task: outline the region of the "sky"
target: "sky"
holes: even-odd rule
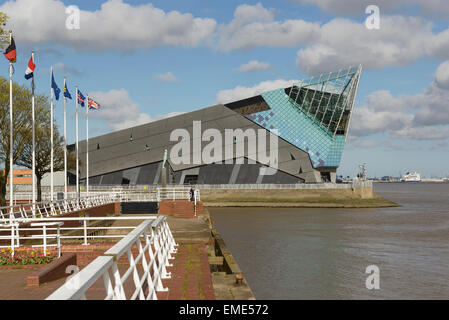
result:
[[[13,31],[18,53],[14,82],[30,85],[23,77],[31,52],[35,50],[35,79],[37,92],[50,95],[50,66],[54,68],[56,82],[62,89],[64,75],[73,96],[76,86],[101,104],[101,110],[89,112],[89,137],[95,136],[213,105],[244,98],[282,87],[319,74],[361,64],[363,71],[349,135],[338,174],[354,176],[360,164],[365,162],[369,176],[397,175],[416,170],[426,177],[446,175],[449,168],[449,2],[445,0],[300,0],[254,1],[161,0],[153,1],[100,0],[78,1],[46,0],[0,1],[0,11],[10,16],[6,28]],[[68,143],[75,143],[75,102],[69,100],[67,105],[68,115]],[[373,17],[373,11],[366,12],[368,4],[379,7],[379,29],[368,28],[365,22]],[[55,102],[55,119],[63,132],[63,99]],[[70,27],[75,21],[67,10],[72,4],[80,9],[79,29]],[[8,64],[5,59],[0,66],[0,76],[8,78]],[[85,139],[86,131],[84,118],[80,117],[80,139]]]

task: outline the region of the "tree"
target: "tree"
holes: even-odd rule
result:
[[[32,94],[29,88],[13,83],[13,164],[32,169],[32,115],[31,100]],[[41,201],[41,181],[44,175],[51,171],[50,110],[48,97],[44,95],[35,95],[35,102],[36,153],[36,183],[38,190],[38,201]],[[7,179],[10,171],[9,158],[10,133],[9,100],[9,82],[0,76],[0,163],[4,163],[4,170],[0,171],[0,206],[6,206],[6,191]],[[60,135],[56,126],[54,124],[54,172],[64,170],[64,158],[63,139]],[[68,153],[68,169],[74,168],[75,160],[71,153]]]
[[[47,97],[43,96],[36,96],[35,110],[36,118],[35,141],[36,145],[35,150],[36,157],[35,170],[37,194],[37,201],[42,201],[42,191],[41,182],[44,176],[44,175],[51,172],[51,144],[50,109],[43,106],[48,105]],[[64,170],[64,139],[60,135],[56,125],[53,124],[54,144],[54,154],[53,169],[55,172]],[[17,165],[32,169],[32,132],[30,133],[31,139],[26,140],[21,153],[17,160]],[[75,160],[73,153],[67,153],[67,166],[69,170],[75,167]],[[38,99],[40,102],[44,101],[47,103],[37,103]]]
[[[13,83],[13,136],[14,142],[12,147],[13,155],[13,163],[16,163],[23,150],[24,146],[31,137],[31,91],[24,86]],[[0,76],[0,163],[4,163],[4,170],[0,170],[0,205],[6,205],[6,190],[7,180],[10,169],[9,155],[10,151],[10,120],[9,105],[10,101],[9,90],[9,81]],[[40,98],[35,100],[40,104],[44,103],[46,99]]]

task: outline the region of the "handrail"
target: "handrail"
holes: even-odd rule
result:
[[[0,245],[0,248],[11,248],[14,253],[15,248],[20,247],[20,243],[29,240],[35,240],[42,239],[42,246],[45,251],[48,246],[57,246],[59,252],[61,240],[82,239],[84,244],[88,245],[88,239],[95,239],[122,238],[126,236],[122,234],[95,234],[96,231],[123,230],[135,229],[135,226],[89,226],[86,222],[95,221],[139,220],[152,221],[156,220],[156,216],[133,216],[92,217],[56,217],[34,218],[29,219],[25,222],[29,222],[31,227],[21,226],[17,221],[11,224],[0,224],[0,231],[8,232],[8,235],[0,235],[0,240],[11,240],[11,245]],[[63,221],[79,221],[81,226],[75,227],[62,227]],[[21,231],[37,231],[42,230],[42,235],[33,234],[26,236],[20,236]],[[68,231],[80,231],[80,235],[74,235],[60,234]],[[49,239],[56,239],[56,244],[49,244]],[[94,230],[94,234],[90,233]]]
[[[86,300],[85,292],[102,276],[104,283],[109,283],[110,281],[108,273],[108,269],[113,265],[113,258],[106,256],[99,256],[81,271],[73,276],[62,286],[45,299],[48,300]]]
[[[78,198],[70,196],[66,199],[50,201],[42,201],[34,204],[30,203],[0,207],[0,221],[10,220],[25,220],[31,218],[53,216],[77,210],[84,210],[96,206],[116,202],[159,202],[165,200],[190,200],[190,188],[153,188],[152,190],[144,192],[96,192],[87,197],[82,197]],[[200,201],[200,192],[197,188],[194,192],[196,202]],[[21,196],[20,192],[18,195]]]
[[[146,299],[157,300],[157,291],[168,291],[162,284],[162,279],[170,278],[171,274],[167,272],[166,267],[171,266],[168,261],[177,250],[175,248],[176,244],[167,223],[167,218],[161,216],[152,221],[147,220],[143,222],[126,236],[107,251],[88,265],[65,284],[50,295],[46,300],[59,300],[86,299],[86,293],[98,279],[103,278],[103,285],[105,292],[105,300]],[[129,266],[122,274],[118,266],[119,259],[126,255]],[[135,290],[130,294],[125,291],[125,283],[131,275]],[[137,255],[135,258],[132,251],[134,244],[137,248]],[[143,274],[139,276],[138,266],[142,266]],[[111,282],[110,273],[115,280]]]
[[[53,216],[77,210],[81,210],[118,201],[117,195],[105,194],[95,196],[76,199],[72,199],[49,201],[45,201],[33,204],[32,203],[24,204],[18,204],[11,206],[0,207],[0,220],[6,221],[13,220],[26,220],[32,218]]]

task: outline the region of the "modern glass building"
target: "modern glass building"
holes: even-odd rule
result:
[[[162,162],[165,150],[169,152],[179,141],[170,141],[170,134],[177,129],[184,129],[188,132],[191,146],[197,143],[201,148],[189,147],[189,161],[180,164],[169,157],[166,166],[169,183],[180,184],[242,184],[265,183],[314,183],[335,180],[350,124],[362,68],[359,66],[325,74],[306,80],[287,88],[281,88],[252,97],[230,103],[217,105],[154,122],[89,139],[89,185],[110,185],[119,184],[148,185],[161,183]],[[250,160],[258,158],[246,147],[243,155],[234,149],[235,141],[224,141],[221,161],[210,163],[193,161],[201,157],[198,153],[210,142],[204,141],[194,141],[195,137],[193,125],[194,121],[201,121],[202,130],[215,129],[225,137],[227,130],[263,130],[278,137],[277,150],[278,162],[273,174],[261,174],[261,169],[270,165]],[[84,141],[79,144],[82,164],[85,164],[86,145]],[[81,165],[81,178],[85,179],[85,165]],[[225,149],[233,148],[232,153],[225,155]],[[74,171],[69,177],[74,184]],[[246,144],[258,143],[249,139]]]

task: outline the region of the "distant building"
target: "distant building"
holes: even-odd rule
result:
[[[32,169],[13,169],[13,176],[14,174],[13,181],[14,185],[18,185],[25,186],[27,185],[32,186]],[[64,186],[64,174],[63,170],[58,172],[54,172],[54,176],[53,180],[54,186]],[[51,174],[47,172],[44,176],[41,182],[41,186],[51,186]],[[8,174],[7,185],[9,185],[9,176]]]
[[[210,107],[89,139],[89,185],[143,185],[160,184],[164,151],[168,149],[168,155],[177,141],[170,141],[170,134],[177,129],[184,129],[190,134],[187,139],[192,147],[198,142],[201,146],[200,150],[190,147],[189,159],[201,159],[179,164],[169,157],[166,163],[168,183],[179,184],[259,184],[274,183],[279,184],[314,183],[326,181],[336,182],[336,171],[340,163],[345,142],[347,137],[361,73],[361,66],[321,75],[287,88],[281,88],[254,96],[250,98]],[[224,156],[220,162],[206,163],[201,157],[201,151],[209,142],[194,140],[193,121],[201,121],[202,130],[217,129],[224,138],[226,129],[257,130],[261,129],[278,136],[278,162],[275,174],[269,175],[260,174],[263,170],[273,166],[257,162],[253,164],[248,161],[253,155],[246,146],[243,154],[244,162],[239,164],[235,149],[229,157]],[[86,141],[80,141],[79,146],[81,183],[85,183],[86,173]],[[75,184],[75,171],[70,171],[70,184]],[[233,142],[223,143],[223,150],[232,146]],[[72,150],[76,147],[72,145],[68,148]]]
[[[14,185],[32,185],[32,170],[30,169],[13,169],[13,181]],[[10,181],[9,174],[7,180],[7,185],[9,185]]]

